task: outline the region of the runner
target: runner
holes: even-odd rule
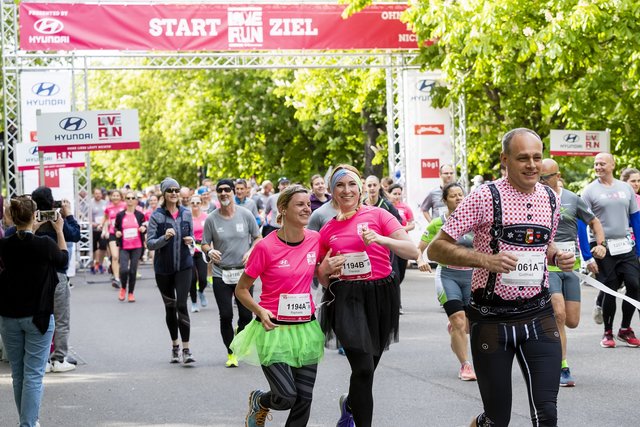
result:
[[[557,248],[562,251],[574,253],[576,260],[573,270],[579,270],[581,264],[576,244],[578,233],[578,219],[590,226],[594,233],[597,241],[604,241],[604,232],[599,221],[581,198],[575,194],[559,185],[561,177],[558,164],[553,159],[543,159],[540,179],[542,183],[550,187],[560,198],[560,220],[554,242]],[[562,354],[560,386],[567,387],[573,387],[575,383],[566,359],[567,349],[567,339],[565,326],[573,329],[578,326],[580,318],[580,280],[571,272],[562,272],[557,267],[549,266],[549,290],[562,345]],[[592,273],[597,273],[597,265],[593,257],[601,259],[605,254],[605,248],[600,246],[594,248],[593,256],[587,244],[586,231],[580,240],[583,257],[587,263],[587,267]]]
[[[102,238],[102,226],[104,221],[105,211],[107,205],[107,201],[103,199],[103,194],[101,188],[95,188],[93,191],[93,198],[90,200],[93,246],[93,262],[90,270],[92,274],[100,273],[104,273],[104,269],[102,263],[105,257],[108,243],[107,239]]]
[[[449,320],[448,328],[450,336],[451,348],[461,364],[457,377],[463,381],[476,381],[476,376],[468,357],[468,346],[467,342],[468,322],[465,312],[465,307],[469,305],[471,293],[472,268],[442,265],[437,265],[435,278],[438,297],[440,304],[444,308]],[[457,183],[451,183],[444,186],[443,191],[443,199],[448,209],[448,213],[435,218],[430,222],[421,238],[418,248],[421,255],[418,259],[418,268],[424,272],[426,264],[422,258],[422,254],[429,244],[435,237],[445,223],[447,219],[465,197],[463,187]],[[473,233],[467,233],[457,240],[457,244],[469,248],[473,248]]]
[[[439,171],[441,181],[441,185],[431,190],[427,195],[421,204],[420,208],[427,222],[430,222],[433,217],[441,216],[440,215],[447,211],[446,205],[442,201],[442,188],[446,185],[455,181],[455,172],[453,166],[448,164],[440,165]]]
[[[280,194],[284,189],[290,185],[290,181],[287,177],[283,177],[278,180],[278,186],[279,192],[272,195],[268,198],[265,204],[265,212],[264,210],[265,222],[262,228],[262,236],[265,237],[271,232],[279,228],[279,226],[276,221],[277,215],[278,215],[277,208],[277,200]]]
[[[637,204],[640,206],[640,171],[635,168],[625,168],[621,173],[620,180],[629,184],[632,188],[635,195]]]
[[[418,255],[417,249],[399,222],[385,210],[361,205],[362,183],[358,170],[348,165],[340,165],[335,169],[330,180],[333,204],[338,210],[338,215],[324,226],[320,232],[320,260],[329,254],[328,263],[317,271],[321,285],[328,287],[323,299],[328,303],[323,308],[322,324],[327,338],[332,338],[334,333],[344,349],[352,371],[350,380],[349,393],[342,395],[339,402],[341,414],[338,426],[350,426],[367,427],[372,425],[373,399],[372,390],[374,374],[383,352],[391,342],[398,342],[400,296],[398,283],[392,272],[390,261],[390,250],[406,259],[416,259]]]
[[[575,259],[572,253],[559,252],[552,243],[559,219],[559,201],[553,191],[538,182],[542,158],[543,145],[538,135],[529,129],[519,128],[507,132],[502,139],[501,162],[506,165],[507,177],[482,186],[466,197],[451,215],[428,249],[429,259],[448,265],[474,267],[471,290],[472,296],[467,312],[470,323],[471,349],[484,411],[472,421],[471,426],[507,426],[510,420],[512,399],[511,376],[513,357],[517,358],[527,384],[532,424],[536,426],[556,426],[561,354],[561,345],[548,291],[547,263],[558,265],[564,271],[572,271]],[[457,245],[456,241],[470,231],[475,232],[472,250]]]
[[[597,280],[616,292],[624,281],[627,296],[637,300],[640,287],[640,264],[638,260],[640,253],[640,245],[635,245],[628,232],[628,225],[631,224],[635,235],[640,235],[640,215],[633,190],[629,185],[613,178],[613,172],[615,168],[615,161],[612,155],[607,153],[599,153],[594,159],[594,168],[597,178],[584,189],[582,197],[600,221],[604,229],[605,241],[592,240],[592,250],[601,246],[606,246],[606,255],[601,259],[596,259],[598,269]],[[602,301],[604,328],[604,335],[600,345],[605,348],[617,347],[613,336],[613,322],[616,311],[616,297],[605,294]],[[622,301],[622,322],[616,338],[626,343],[630,347],[639,347],[640,343],[630,325],[635,308],[626,301]]]
[[[115,235],[115,218],[118,213],[126,208],[126,203],[122,200],[123,196],[121,190],[115,189],[109,193],[109,199],[110,201],[105,209],[104,221],[103,221],[101,238],[108,239],[108,251],[110,256],[112,275],[112,287],[119,289],[121,288],[119,269],[119,249]]]
[[[135,192],[128,190],[125,195],[126,209],[117,214],[115,220],[115,235],[118,240],[120,248],[120,263],[119,267],[121,288],[119,294],[119,300],[124,302],[128,284],[128,302],[135,302],[134,292],[136,281],[138,263],[142,254],[144,238],[146,231],[146,225],[144,214],[138,209],[137,198]]]
[[[196,245],[194,249],[193,258],[194,264],[192,274],[190,291],[191,303],[191,313],[199,312],[197,301],[199,296],[201,308],[207,307],[208,303],[205,293],[207,282],[207,263],[204,258],[201,246],[204,224],[207,217],[207,213],[201,210],[202,206],[202,199],[198,196],[193,196],[190,201]]]
[[[235,197],[234,201],[237,206],[241,206],[248,210],[253,214],[255,219],[258,226],[261,226],[261,220],[256,203],[249,197],[250,189],[245,179],[236,179],[234,184],[235,186]]]
[[[310,197],[312,211],[314,211],[331,200],[331,195],[326,192],[326,187],[324,179],[321,175],[317,174],[312,176],[310,181],[311,185],[312,193]]]
[[[221,207],[210,213],[205,222],[202,238],[202,249],[213,263],[213,291],[219,311],[220,323],[220,331],[227,353],[226,367],[238,367],[238,361],[230,346],[234,337],[233,316],[233,302],[236,286],[253,247],[261,238],[255,218],[251,212],[244,208],[235,205],[233,192],[234,188],[234,181],[227,179],[221,179],[216,186],[216,190]],[[251,312],[235,297],[238,313],[237,333],[241,332],[251,320]],[[253,288],[248,291],[252,294]]]
[[[179,205],[179,197],[180,187],[177,181],[171,178],[166,178],[161,182],[162,204],[152,214],[148,225],[147,246],[150,250],[156,251],[154,258],[154,267],[156,282],[164,303],[166,315],[166,322],[172,342],[172,349],[170,363],[179,363],[182,356],[182,362],[186,364],[195,362],[189,345],[190,333],[190,320],[187,305],[188,294],[191,280],[193,261],[190,249],[194,245],[192,216],[189,210]],[[178,332],[182,341],[183,349],[181,354],[178,338]]]
[[[415,222],[413,213],[410,207],[402,201],[402,197],[403,189],[401,185],[397,184],[391,184],[386,191],[389,194],[390,200],[398,212],[401,219],[401,224],[407,232],[415,229]],[[399,284],[404,281],[408,260],[396,256],[398,266]]]
[[[284,426],[306,426],[309,418],[318,363],[323,357],[324,336],[315,315],[315,307],[311,293],[310,284],[315,271],[318,251],[319,233],[305,229],[311,212],[308,190],[300,185],[294,185],[283,190],[278,200],[278,222],[283,226],[258,243],[253,250],[235,291],[238,299],[256,315],[256,319],[237,335],[231,346],[238,358],[261,367],[270,386],[270,391],[255,390],[250,393],[246,427],[263,426],[270,410],[291,410]],[[259,276],[262,282],[262,291],[259,305],[254,301],[250,291]]]

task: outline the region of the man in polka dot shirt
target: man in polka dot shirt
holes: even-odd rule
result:
[[[472,355],[485,411],[472,421],[471,426],[505,426],[509,424],[511,412],[511,367],[515,355],[524,374],[529,396],[532,424],[538,426],[556,426],[561,353],[561,345],[548,290],[547,264],[556,265],[563,271],[571,271],[575,259],[573,254],[560,252],[552,242],[558,225],[560,202],[554,192],[539,183],[543,146],[540,138],[534,131],[524,128],[516,128],[506,133],[502,140],[501,162],[507,167],[507,177],[482,186],[463,200],[428,248],[429,259],[443,264],[473,267],[472,298],[467,310],[470,326]],[[456,239],[471,231],[475,233],[473,250],[457,246]]]

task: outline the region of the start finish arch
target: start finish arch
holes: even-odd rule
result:
[[[2,77],[4,104],[3,178],[8,198],[23,191],[21,176],[16,164],[16,145],[21,142],[21,125],[20,76],[22,72],[62,70],[71,71],[73,83],[72,106],[74,110],[88,109],[88,72],[96,70],[123,70],[244,69],[339,68],[344,69],[369,68],[383,68],[386,73],[387,130],[389,143],[388,156],[389,172],[399,171],[402,176],[406,176],[402,90],[403,86],[403,71],[410,69],[418,69],[415,50],[386,49],[382,50],[359,50],[315,51],[297,50],[201,52],[183,51],[160,53],[152,50],[136,51],[118,50],[112,51],[78,50],[42,52],[21,48],[19,17],[19,6],[12,0],[2,0],[0,12],[2,51]],[[89,204],[91,193],[89,153],[86,154],[86,167],[74,169],[75,199],[75,214],[81,226],[82,240],[77,244],[79,267],[84,269],[90,265],[92,257],[92,239]],[[464,99],[451,107],[453,131],[454,162],[460,172],[460,181],[468,188],[466,149]],[[293,23],[280,23],[279,29],[291,31]],[[299,26],[307,31],[313,31],[308,22],[300,21]],[[120,1],[118,5],[141,5],[136,1]],[[190,6],[204,3],[191,2]]]

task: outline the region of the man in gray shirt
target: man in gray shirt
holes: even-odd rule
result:
[[[254,200],[248,197],[250,190],[248,186],[247,181],[243,179],[237,179],[235,182],[235,202],[237,206],[241,206],[247,209],[253,214],[256,221],[259,227],[261,225],[261,221],[257,206]]]
[[[454,181],[455,177],[454,169],[452,165],[445,164],[440,166],[440,176],[442,183],[440,186],[435,188],[430,191],[422,203],[420,208],[428,224],[431,221],[432,217],[437,217],[447,212],[447,208],[442,198],[442,189],[448,184]]]
[[[634,193],[630,186],[614,178],[615,160],[610,153],[600,153],[595,157],[594,168],[597,178],[585,188],[582,197],[602,224],[606,241],[593,240],[592,245],[596,247],[605,245],[607,253],[602,260],[596,260],[598,268],[597,280],[616,292],[624,281],[627,296],[637,300],[640,290],[640,264],[638,260],[640,253],[640,245],[634,244],[628,233],[630,223],[636,236],[640,236],[640,215]],[[616,310],[616,302],[613,296],[605,294],[602,303],[604,326],[604,335],[601,343],[601,347],[612,348],[616,346],[613,336],[613,322]],[[630,326],[635,307],[624,300],[622,306],[622,322],[616,338],[632,347],[639,347],[640,343]]]
[[[202,250],[213,263],[213,289],[220,316],[220,331],[227,350],[227,367],[238,367],[238,360],[229,347],[234,337],[233,318],[233,303],[235,288],[251,251],[257,241],[261,238],[255,218],[251,212],[244,208],[235,205],[234,194],[234,181],[226,179],[217,182],[216,189],[221,207],[210,213],[205,221],[202,240]],[[242,331],[252,318],[252,313],[235,298],[239,316],[237,331]],[[251,295],[254,289],[250,289]]]
[[[262,231],[262,236],[265,237],[271,232],[280,228],[280,226],[276,220],[278,214],[277,203],[280,192],[290,185],[290,181],[285,177],[281,177],[278,182],[278,186],[279,192],[270,196],[267,201],[265,207],[265,224]]]

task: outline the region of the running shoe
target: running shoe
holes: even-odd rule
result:
[[[602,348],[615,348],[616,346],[612,332],[612,330],[606,330],[604,334],[600,344]]]
[[[135,297],[133,293],[129,293],[128,296],[128,302],[132,303],[136,301]]]
[[[194,363],[195,361],[191,352],[190,349],[186,348],[183,348],[182,353],[182,359],[184,364]]]
[[[344,348],[341,346],[339,347],[338,348],[338,354],[341,355],[346,356]]]
[[[561,369],[560,381],[559,385],[562,387],[573,387],[575,386],[575,382],[571,374],[569,366]]]
[[[463,381],[474,381],[477,379],[474,371],[470,363],[468,362],[464,362],[466,363],[463,363],[458,374],[458,378]]]
[[[353,415],[347,405],[348,393],[344,393],[344,394],[340,396],[339,401],[340,412],[341,414],[339,419],[335,427],[355,427],[355,423],[353,417]]]
[[[640,341],[635,336],[634,331],[630,328],[622,329],[622,328],[618,330],[617,338],[621,341],[626,342],[628,347],[640,347]]]
[[[205,294],[203,290],[203,292],[198,292],[198,293],[200,300],[200,304],[203,308],[208,306],[208,302]]]
[[[238,367],[238,360],[234,353],[230,354],[228,354],[228,359],[225,363],[226,367],[230,368],[234,367]]]
[[[592,315],[594,320],[596,324],[602,324],[603,322],[603,318],[602,307],[595,305],[593,309]]]
[[[249,410],[246,417],[245,423],[245,427],[257,427],[264,426],[267,419],[271,421],[272,417],[268,408],[264,408],[260,403],[260,398],[266,393],[260,390],[255,390],[250,393],[249,398]]]
[[[126,293],[126,289],[122,288],[121,287],[119,294],[119,298],[118,296],[119,301],[124,301],[125,299]]]
[[[171,356],[170,363],[179,363],[180,361],[180,349],[178,345],[172,347],[172,351]]]
[[[200,311],[199,310],[197,303],[192,302],[191,305],[191,313],[195,313]]]
[[[121,289],[121,281],[119,279],[113,278],[112,279],[112,287],[116,289]]]

